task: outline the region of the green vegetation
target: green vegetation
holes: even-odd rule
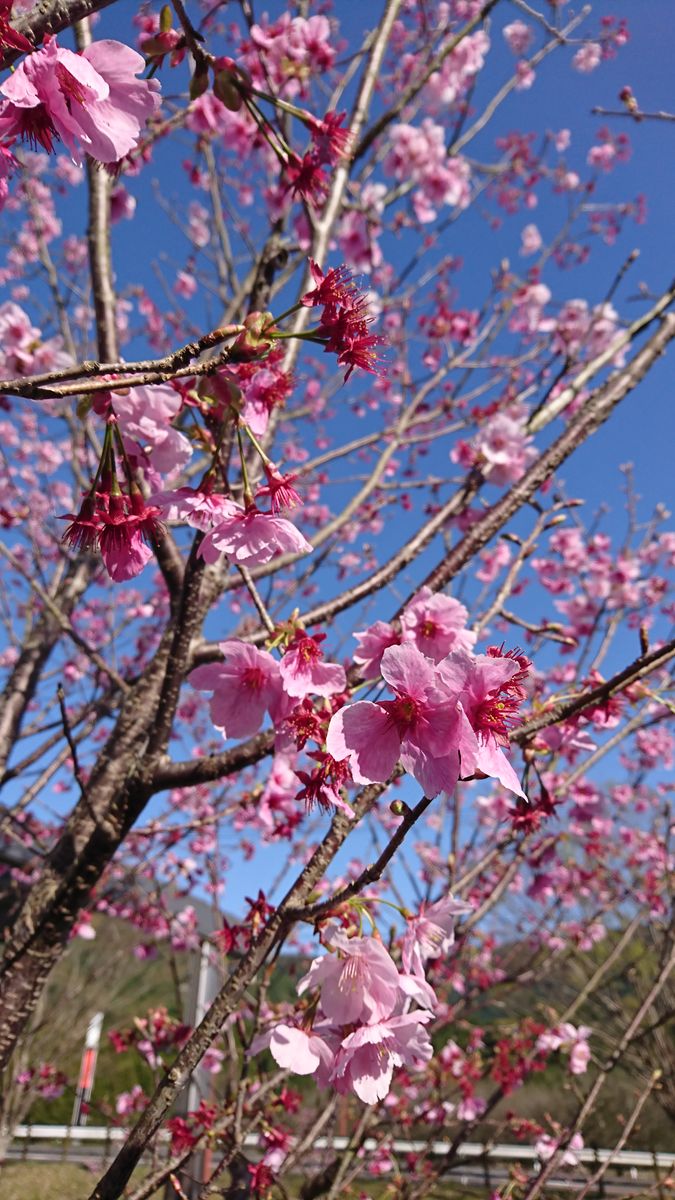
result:
[[[86,1200],[91,1191],[93,1178],[88,1168],[71,1164],[8,1164],[0,1167],[0,1200]]]

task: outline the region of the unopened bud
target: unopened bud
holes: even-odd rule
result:
[[[390,811],[394,816],[401,817],[408,815],[410,812],[409,806],[401,799],[395,799],[390,805]]]
[[[208,68],[198,68],[193,75],[189,87],[189,95],[191,100],[196,100],[208,90],[209,84],[209,75]]]
[[[254,312],[245,318],[244,322],[245,330],[236,340],[233,347],[233,359],[244,359],[244,361],[263,356],[272,347],[275,329],[273,315],[269,312]]]
[[[220,71],[215,75],[213,88],[214,94],[224,105],[227,109],[233,112],[237,112],[241,109],[243,102],[243,97],[233,80],[232,72],[226,71]]]

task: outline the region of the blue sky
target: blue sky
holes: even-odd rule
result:
[[[540,68],[533,89],[512,94],[480,139],[466,152],[479,158],[494,157],[494,139],[511,131],[572,129],[571,167],[582,166],[603,118],[591,115],[593,105],[616,108],[619,89],[629,83],[642,108],[675,110],[672,64],[675,54],[675,25],[671,0],[620,0],[610,3],[599,2],[590,27],[605,13],[628,18],[631,40],[613,62],[605,63],[589,76],[571,70],[571,49],[551,55]],[[647,196],[647,224],[638,227],[630,220],[615,245],[607,248],[595,238],[589,264],[566,273],[549,263],[543,277],[557,301],[582,296],[592,305],[602,301],[618,267],[633,248],[640,248],[640,256],[613,300],[622,317],[631,320],[641,311],[644,302],[635,300],[641,282],[653,293],[661,293],[675,274],[672,195],[675,178],[675,123],[608,121],[612,129],[630,134],[633,151],[630,162],[599,182],[597,199],[633,200],[641,192]],[[561,471],[568,493],[585,497],[589,510],[606,503],[613,508],[605,527],[619,536],[623,530],[620,462],[632,461],[644,519],[658,501],[674,502],[672,461],[675,426],[672,407],[673,375],[672,357],[659,363],[639,389],[622,404],[609,423]],[[159,146],[152,165],[127,185],[139,202],[135,221],[118,223],[113,232],[114,256],[120,284],[140,279],[161,304],[162,294],[152,270],[152,260],[161,250],[179,265],[187,256],[188,243],[156,206],[153,188],[158,187],[171,208],[192,198],[175,149]],[[498,229],[490,228],[479,206],[464,213],[451,229],[443,245],[444,252],[462,256],[465,265],[461,275],[461,303],[469,307],[480,304],[489,286],[490,273],[504,257],[523,273],[532,262],[518,257],[522,227],[534,220],[545,239],[556,232],[565,211],[561,199],[505,218]],[[497,9],[492,28],[493,48],[473,99],[477,111],[510,73],[514,60],[500,36],[504,23],[521,15],[508,0]],[[228,879],[224,902],[232,910],[283,862],[286,846],[264,851],[251,880],[251,866],[237,861]],[[129,20],[136,7],[125,0],[102,13],[94,35],[132,41]],[[334,7],[348,38],[364,32],[364,11],[372,21],[376,6],[343,0]],[[84,189],[76,189],[65,231],[84,231]],[[395,522],[380,546],[380,558],[396,548],[398,531]],[[393,602],[386,592],[370,615],[387,619]],[[616,656],[633,657],[638,647],[618,641]],[[198,296],[191,310],[196,322],[205,320],[203,300]],[[148,346],[139,341],[125,348],[126,355],[145,354]],[[165,92],[175,87],[167,68],[160,74]],[[279,3],[266,6],[273,16],[284,9]],[[425,556],[424,563],[436,561],[437,546]],[[188,158],[192,139],[180,134]],[[578,6],[569,3],[563,11],[567,20]],[[215,43],[209,48],[227,54],[228,45]],[[168,280],[175,268],[164,262]],[[347,849],[347,859],[364,843]],[[259,3],[256,16],[266,10]]]

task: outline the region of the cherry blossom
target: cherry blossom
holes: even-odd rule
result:
[[[417,1011],[361,1026],[343,1040],[336,1056],[331,1081],[339,1092],[352,1091],[366,1104],[376,1104],[387,1096],[390,1089],[394,1068],[403,1065],[418,1070],[431,1059],[433,1052],[432,1044],[422,1025],[431,1019],[432,1013]]]
[[[447,953],[454,941],[454,918],[472,912],[472,905],[448,895],[430,905],[422,905],[418,915],[408,919],[402,950],[402,959],[405,970],[423,978],[425,962]]]
[[[412,645],[391,646],[382,653],[381,674],[396,694],[396,700],[378,702],[360,701],[341,709],[331,718],[326,741],[329,752],[338,760],[349,758],[353,778],[358,784],[388,780],[399,758],[429,797],[454,787],[459,774],[460,756],[465,750],[474,757],[478,748],[475,736],[461,708],[453,702],[454,696],[445,686],[441,670],[435,671],[432,663]]]
[[[137,442],[146,452],[149,465],[162,475],[170,474],[185,466],[192,456],[192,447],[185,435],[172,427],[171,422],[179,413],[182,405],[181,396],[173,389],[164,385],[156,385],[152,387],[141,387],[130,390],[127,394],[113,393],[111,398],[113,407],[123,433]]]
[[[359,643],[359,649],[353,654],[354,661],[361,669],[363,675],[366,679],[380,674],[382,655],[387,647],[400,644],[402,635],[390,624],[381,620],[376,622],[363,631],[355,632],[354,636]]]
[[[518,57],[526,54],[533,42],[533,29],[523,21],[517,20],[505,26],[502,32],[505,40],[510,50]]]
[[[0,86],[5,102],[0,113],[0,133],[9,138],[20,137],[51,152],[54,138],[61,138],[75,158],[82,150],[103,163],[118,163],[137,143],[141,128],[159,106],[159,82],[135,79],[145,65],[143,58],[129,47],[112,40],[94,42],[79,54],[59,46],[55,37],[48,37],[42,47],[20,63],[13,75]]]
[[[473,657],[461,651],[454,652],[441,662],[438,669],[443,681],[457,698],[477,737],[477,753],[472,753],[470,740],[466,739],[461,748],[461,765],[463,775],[479,771],[497,779],[506,787],[517,795],[524,795],[519,781],[512,766],[501,747],[506,744],[509,725],[514,719],[525,694],[522,686],[530,664],[524,656],[504,654],[495,648],[492,653]]]
[[[210,708],[213,724],[222,731],[224,737],[245,737],[257,732],[263,721],[266,712],[277,713],[281,702],[281,686],[278,662],[269,653],[235,640],[229,640],[218,644],[225,661],[197,667],[189,676],[190,683],[198,689],[213,692]]]
[[[602,59],[602,48],[598,42],[591,42],[580,48],[575,54],[573,58],[573,65],[576,70],[582,73],[589,73],[597,68]]]
[[[404,641],[411,641],[421,653],[437,663],[453,649],[471,650],[476,640],[475,634],[466,627],[469,614],[465,606],[452,597],[440,593],[434,594],[425,586],[406,607],[401,615],[401,627]]]
[[[236,562],[248,565],[264,565],[281,553],[304,554],[312,552],[312,546],[298,529],[287,519],[262,512],[252,503],[246,508],[234,503],[231,511],[217,523],[201,544],[199,554],[208,563],[215,563],[223,552]]]
[[[298,983],[298,992],[302,995],[307,989],[320,988],[322,1009],[328,1019],[340,1025],[361,1021],[370,1022],[386,1019],[393,1012],[399,997],[399,973],[393,961],[381,942],[374,938],[348,938],[339,933],[334,933],[331,939],[331,949],[337,951],[314,961],[309,971]]]
[[[484,476],[493,483],[499,486],[514,482],[521,478],[528,466],[536,457],[537,452],[532,444],[532,437],[526,433],[524,414],[516,412],[511,415],[505,412],[498,413],[488,421],[484,425],[474,441],[473,446]]]
[[[297,630],[293,639],[287,647],[280,664],[280,674],[287,694],[294,697],[302,698],[309,694],[329,696],[344,690],[346,686],[346,676],[343,668],[338,664],[324,662],[320,642],[326,635],[307,636],[303,630]]]

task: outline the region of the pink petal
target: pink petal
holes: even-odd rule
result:
[[[292,1070],[295,1074],[302,1075],[314,1074],[321,1062],[321,1055],[319,1051],[319,1044],[323,1044],[319,1038],[310,1036],[303,1030],[284,1024],[275,1027],[271,1035],[269,1046],[271,1054],[280,1067]]]
[[[329,753],[339,762],[349,757],[353,780],[358,783],[385,782],[391,775],[400,754],[400,739],[386,712],[379,705],[366,701],[361,701],[342,709],[332,717],[329,725],[326,744]]]
[[[415,697],[424,695],[434,684],[434,669],[432,663],[413,645],[407,644],[387,647],[382,654],[381,667],[381,675],[394,691]]]

